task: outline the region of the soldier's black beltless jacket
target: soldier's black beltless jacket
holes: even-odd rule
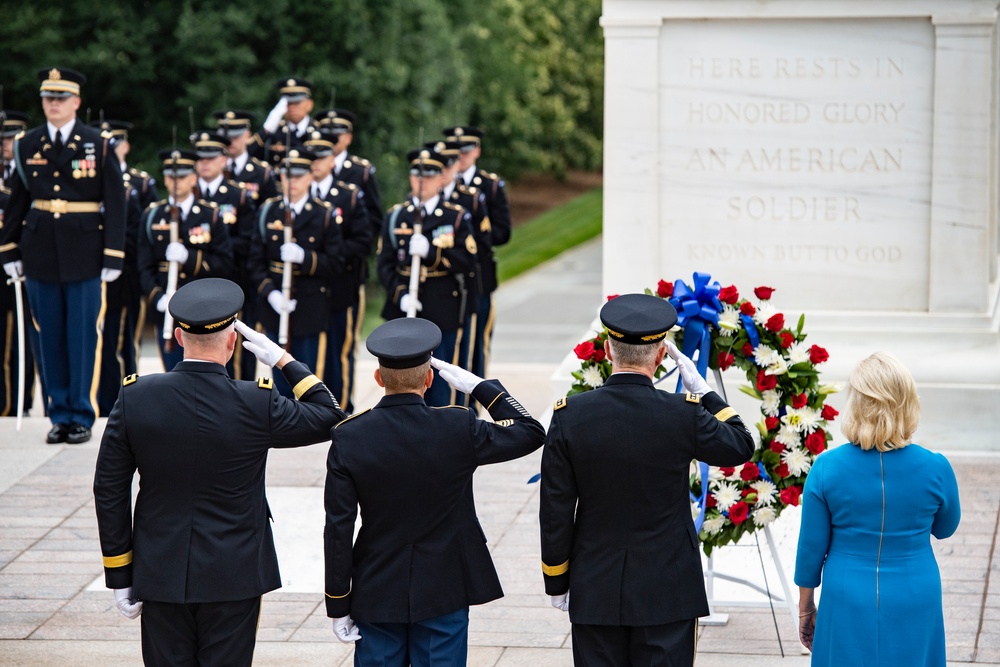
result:
[[[443,330],[456,330],[463,323],[466,310],[471,307],[465,282],[467,274],[474,271],[477,249],[471,226],[471,215],[460,206],[439,200],[436,209],[423,217],[423,234],[431,244],[428,256],[423,259],[418,294],[422,307],[416,316],[431,320]],[[408,292],[411,263],[408,246],[418,212],[415,204],[408,202],[394,206],[386,216],[378,246],[377,268],[380,280],[386,291],[386,300],[381,314],[386,320],[406,316],[399,306],[402,296]]]
[[[328,285],[333,275],[343,272],[343,242],[339,227],[334,220],[334,207],[317,199],[309,198],[298,215],[293,216],[293,241],[305,250],[304,263],[293,265],[292,296],[297,302],[296,310],[291,313],[289,320],[290,334],[294,336],[309,336],[325,331],[329,312],[327,297]],[[267,301],[267,297],[273,290],[281,291],[283,267],[280,252],[284,239],[285,205],[281,197],[275,197],[264,203],[259,210],[254,240],[250,252],[249,269],[259,295],[258,312],[259,320],[268,331],[277,332],[279,327],[279,316]]]
[[[196,198],[186,218],[179,220],[178,239],[190,251],[187,259],[179,268],[177,288],[190,281],[207,277],[220,277],[227,278],[231,275],[233,262],[232,246],[218,209],[212,203]],[[170,263],[166,261],[166,248],[170,241],[171,206],[164,200],[155,204],[144,212],[140,226],[138,245],[139,280],[142,292],[148,299],[150,317],[157,312],[155,308],[158,300],[166,291]]]
[[[491,250],[489,254],[483,256],[483,261],[479,273],[484,295],[496,290],[498,284],[496,270],[496,262],[492,249],[505,244],[509,241],[511,235],[512,227],[508,200],[505,189],[505,182],[497,175],[477,168],[470,185],[480,190],[485,195],[487,210],[489,214],[491,241]]]
[[[110,139],[103,137],[98,129],[88,126],[76,120],[68,139],[57,156],[45,124],[15,137],[13,148],[16,172],[11,179],[11,199],[6,210],[6,222],[0,236],[0,264],[22,259],[24,272],[28,278],[54,283],[75,282],[99,277],[102,268],[122,270],[125,253],[125,231],[126,219],[125,196],[119,162],[110,145]]]
[[[476,511],[473,494],[473,476],[478,466],[515,459],[538,449],[544,440],[543,429],[496,380],[486,380],[477,386],[472,395],[488,409],[495,423],[477,419],[475,412],[464,407],[429,408],[420,395],[407,393],[384,396],[375,407],[342,422],[332,433],[325,491],[326,522],[325,543],[327,615],[334,618],[350,614],[356,620],[372,623],[420,621],[497,599],[503,594]],[[356,543],[352,545],[359,502],[363,521]]]
[[[228,176],[233,180],[244,184],[247,192],[256,204],[262,203],[268,199],[278,195],[278,189],[269,166],[257,159],[251,156],[239,173],[232,173]]]
[[[367,260],[372,246],[371,232],[364,203],[364,192],[355,185],[335,179],[325,199],[333,208],[334,220],[340,229],[343,242],[342,246],[344,254],[343,270],[332,275],[329,287],[330,308],[334,310],[342,310],[358,303],[359,295],[359,287],[364,278]]]
[[[717,466],[736,466],[752,458],[755,443],[737,414],[715,391],[702,396],[656,390],[649,377],[634,373],[615,373],[598,389],[556,401],[542,457],[540,512],[542,566],[546,593],[556,596],[570,590],[569,620],[580,624],[636,626],[659,625],[709,614],[700,559],[700,543],[694,529],[689,494],[689,469],[693,458]]]
[[[107,587],[115,589],[131,586],[137,599],[174,603],[222,602],[251,599],[281,586],[265,494],[265,465],[269,449],[302,446],[328,440],[330,428],[345,416],[324,384],[303,363],[291,362],[281,370],[299,400],[285,399],[268,380],[242,381],[231,379],[222,365],[183,360],[171,372],[126,378],[103,435],[96,467],[94,490]],[[131,503],[132,477],[137,468],[141,479],[133,518]]]
[[[384,216],[378,185],[375,176],[376,169],[367,159],[354,155],[349,155],[342,165],[339,171],[334,174],[334,179],[355,185],[364,193],[363,201],[368,215],[368,222],[371,227],[371,239],[378,240]]]
[[[196,186],[196,196],[214,204],[218,209],[222,221],[229,236],[232,248],[234,273],[232,277],[238,275],[240,267],[245,267],[253,237],[253,230],[256,220],[256,206],[244,187],[238,182],[224,178],[214,193],[209,197]]]
[[[491,224],[486,203],[485,194],[477,188],[458,184],[453,188],[448,200],[466,209],[472,217],[470,221],[477,247],[476,262],[473,270],[466,279],[470,301],[481,294],[487,293],[483,280],[484,272],[491,270],[495,276],[495,260],[493,256]],[[495,289],[495,280],[492,288]]]

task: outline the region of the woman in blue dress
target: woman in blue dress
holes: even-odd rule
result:
[[[946,653],[940,574],[930,543],[931,534],[940,540],[953,535],[960,521],[960,502],[955,474],[946,458],[909,441],[918,424],[920,408],[915,382],[905,366],[889,354],[876,353],[859,363],[850,378],[842,431],[851,443],[821,454],[815,461],[805,484],[794,581],[800,588],[800,639],[813,653],[811,666],[850,667],[854,666],[945,667]],[[814,590],[823,582],[820,608],[815,607]]]

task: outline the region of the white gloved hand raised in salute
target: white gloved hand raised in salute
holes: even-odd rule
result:
[[[668,356],[676,363],[682,378],[684,388],[689,392],[696,394],[706,394],[713,391],[706,381],[699,373],[696,366],[692,360],[680,352],[678,348],[670,341],[665,342]]]
[[[441,378],[457,391],[471,395],[477,385],[483,381],[483,379],[470,372],[436,358],[432,357],[430,361],[432,367],[438,370]]]
[[[269,367],[275,367],[286,353],[284,349],[271,340],[267,336],[252,329],[237,319],[235,323],[236,331],[244,337],[243,347],[254,355],[260,362]]]
[[[269,133],[273,133],[278,129],[280,122],[287,112],[288,102],[286,97],[282,96],[276,105],[269,113],[263,125],[264,129]]]

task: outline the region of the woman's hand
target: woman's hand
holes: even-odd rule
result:
[[[800,608],[799,617],[799,638],[803,646],[810,650],[812,649],[816,618],[816,608],[803,611]]]

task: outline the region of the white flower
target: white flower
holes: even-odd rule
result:
[[[754,362],[761,367],[767,367],[774,363],[780,358],[780,354],[773,349],[765,345],[761,344],[756,347],[753,352]]]
[[[692,520],[697,520],[701,513],[701,509],[697,501],[691,503]]]
[[[799,447],[792,447],[782,452],[781,457],[782,461],[787,465],[791,475],[798,476],[807,472],[811,466],[811,455]]]
[[[741,493],[736,484],[726,482],[719,484],[718,488],[713,494],[716,500],[716,504],[720,511],[728,511],[730,507],[742,498]]]
[[[763,301],[757,306],[756,311],[753,317],[754,321],[761,325],[765,325],[770,318],[780,311],[768,301]]]
[[[723,529],[726,519],[723,515],[717,515],[704,521],[701,528],[709,535],[713,535],[719,533]]]
[[[840,383],[833,382],[835,383],[821,383],[817,390],[820,395],[827,395],[841,391],[844,386]]]
[[[774,508],[770,507],[762,507],[752,511],[752,518],[755,524],[762,527],[767,526],[775,520],[776,516]]]
[[[786,373],[788,369],[787,364],[784,358],[778,356],[767,368],[765,372],[766,375],[781,375]]]
[[[786,423],[782,425],[774,439],[775,440],[789,448],[797,447],[800,443],[800,436],[796,425]],[[783,420],[788,416],[786,413],[786,416],[781,419]]]
[[[757,499],[755,505],[760,506],[766,506],[771,505],[774,501],[777,490],[775,485],[767,480],[764,479],[753,482],[750,486],[757,492]]]
[[[821,420],[821,411],[814,408],[805,407],[798,410],[799,420],[799,427],[800,431],[807,434],[815,431],[818,427]]]
[[[787,351],[789,364],[793,365],[804,362],[808,362],[810,357],[809,352],[809,348],[810,346],[803,341],[799,341],[790,346]]]
[[[724,478],[722,471],[718,467],[712,466],[709,469],[708,479],[709,477],[709,483],[711,487],[717,486]]]
[[[583,369],[582,374],[582,381],[587,385],[593,388],[597,388],[603,385],[603,379],[600,370],[596,365],[592,365]]]
[[[727,304],[719,316],[719,327],[721,336],[733,336],[740,328],[740,312],[735,308]]]
[[[762,405],[761,409],[766,416],[773,417],[777,416],[781,406],[780,400],[781,398],[781,393],[776,390],[767,390],[762,392]]]

